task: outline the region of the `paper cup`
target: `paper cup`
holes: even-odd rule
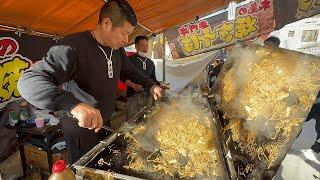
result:
[[[42,118],[37,118],[35,119],[36,127],[39,128],[45,127],[44,126],[44,119]]]

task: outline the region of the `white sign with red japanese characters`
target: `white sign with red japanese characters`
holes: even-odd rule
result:
[[[274,30],[275,26],[273,7],[273,4],[271,0],[261,0],[252,2],[237,8],[237,15],[235,19],[231,21],[227,20],[227,12],[204,20],[184,25],[176,29],[170,30],[165,33],[171,49],[171,53],[175,55],[176,58],[180,58],[197,54],[210,50],[220,48],[241,41],[247,40],[263,34],[269,33]]]

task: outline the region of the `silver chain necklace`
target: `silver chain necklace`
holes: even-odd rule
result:
[[[147,59],[146,57],[143,61],[140,57],[136,57],[143,63],[143,70],[147,70],[147,64],[146,63]]]
[[[111,48],[110,56],[108,57],[106,53],[102,47],[98,45],[99,49],[101,50],[105,57],[107,61],[107,68],[108,72],[108,76],[111,80],[113,77],[113,66],[112,62],[113,48]],[[96,37],[95,36],[94,32],[92,29],[92,34],[95,40],[97,41]]]

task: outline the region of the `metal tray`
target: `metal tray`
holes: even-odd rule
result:
[[[126,133],[134,129],[136,125],[143,124],[145,120],[145,116],[153,115],[157,110],[157,106],[159,106],[159,102],[155,106],[142,109],[129,123],[125,123],[119,130],[111,135],[103,141],[102,141],[90,151],[80,159],[73,166],[76,170],[77,176],[87,179],[99,178],[104,179],[114,178],[115,179],[177,179],[180,177],[176,175],[174,176],[167,175],[164,173],[151,173],[137,172],[127,169],[123,168],[123,166],[127,165],[129,160],[125,151],[127,147],[128,143],[124,137]],[[214,137],[214,145],[216,148],[219,160],[220,160],[219,167],[221,173],[220,177],[214,177],[214,179],[229,179],[228,171],[225,163],[225,159],[224,153],[221,147],[220,137],[218,136],[217,122],[212,113],[209,109],[209,106],[206,99],[202,98],[193,98],[192,101],[207,109],[208,116],[210,116],[210,124],[212,128],[212,132]],[[100,158],[103,158],[110,163],[102,166],[97,165]],[[160,103],[169,103],[183,97],[171,97],[165,101]],[[185,179],[197,179],[195,178],[182,178]]]

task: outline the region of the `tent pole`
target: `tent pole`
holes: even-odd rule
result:
[[[166,79],[165,74],[165,66],[166,62],[165,64],[166,59],[166,55],[165,44],[165,37],[164,32],[162,36],[163,38],[163,81],[164,83]]]
[[[35,31],[31,30],[30,32],[27,30],[22,28],[9,26],[5,25],[1,25],[0,23],[0,30],[1,28],[3,29],[11,31],[20,31],[22,33],[33,35],[44,37],[56,38],[56,37],[58,38],[58,36],[56,36],[56,35],[42,32]]]

